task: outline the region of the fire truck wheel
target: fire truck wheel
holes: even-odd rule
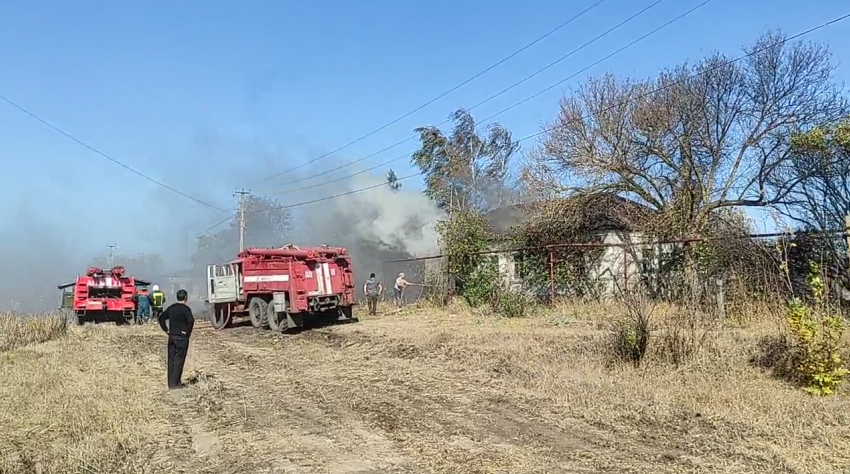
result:
[[[267,309],[268,303],[258,297],[253,297],[249,303],[249,315],[253,327],[264,329],[269,327]]]
[[[282,333],[288,331],[287,313],[276,313],[273,303],[268,306],[268,316],[269,328],[274,331]]]
[[[221,329],[229,327],[232,320],[231,307],[227,304],[215,304],[210,318],[211,324],[214,329]]]

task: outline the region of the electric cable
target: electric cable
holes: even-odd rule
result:
[[[714,0],[704,0],[704,1],[652,30],[600,59],[546,88],[480,121],[483,122],[490,120],[523,104],[535,98],[565,82],[594,67],[637,44],[687,16]],[[410,156],[409,153],[401,156],[391,159],[373,167],[332,180],[288,190],[281,191],[273,194],[279,195],[291,193],[322,186],[336,182],[369,172]],[[374,154],[350,163],[346,165],[305,178],[310,179],[332,172],[363,160],[375,155]]]
[[[533,78],[558,64],[579,52],[613,32],[629,23],[656,6],[665,0],[655,0],[654,2],[628,17],[624,20],[564,55],[553,61],[529,75],[472,106],[465,110],[471,111],[497,98]],[[369,155],[325,171],[309,176],[278,184],[280,186],[293,184],[327,174],[363,161],[415,139],[417,135],[413,135],[409,137]],[[276,176],[280,175],[316,161],[320,158],[328,156],[327,154],[296,167],[277,174]],[[448,123],[452,119],[447,119],[436,125],[436,128]]]
[[[850,12],[821,24],[758,49],[723,63],[654,89],[624,101],[622,101],[597,111],[602,112],[614,109],[635,101],[663,91],[687,81],[748,58],[774,47],[778,46],[807,35],[850,18]],[[251,212],[263,212],[272,210],[287,209],[312,204],[342,197],[388,185],[385,181],[377,184],[329,196],[287,205],[277,206],[256,210]],[[520,138],[516,143],[522,142],[554,130],[555,126]],[[420,171],[397,179],[397,183],[424,174]],[[589,114],[569,121],[572,122],[589,119]]]
[[[384,125],[342,146],[311,160],[253,183],[252,186],[269,180],[298,169],[322,159],[349,147],[393,125],[432,104],[478,78],[521,53],[570,24],[606,1],[607,0],[598,0],[598,1],[549,31],[505,57],[469,78],[412,110]]]
[[[54,125],[26,108],[13,101],[4,95],[0,94],[0,99],[39,122],[98,155],[147,180],[174,193],[189,199],[207,207],[223,212],[228,212],[219,207],[183,192],[176,189],[112,157]]]

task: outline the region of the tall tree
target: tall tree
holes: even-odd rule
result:
[[[734,62],[723,54],[713,54],[692,65],[686,63],[665,71],[653,80],[618,79],[610,75],[589,81],[561,102],[559,116],[547,129],[541,146],[532,156],[524,174],[533,187],[552,193],[569,193],[578,189],[614,192],[647,205],[666,217],[660,229],[669,233],[701,232],[710,222],[710,214],[719,208],[778,205],[799,182],[770,180],[792,155],[790,136],[796,130],[836,118],[846,106],[833,80],[831,58],[826,46],[801,42],[790,44],[780,32],[769,32],[744,51],[750,56]]]
[[[780,208],[781,213],[804,229],[818,231],[843,229],[845,216],[850,212],[850,116],[839,122],[815,127],[792,136],[792,156],[772,178],[770,185],[780,188],[790,182],[799,183],[787,192]],[[808,260],[820,261],[831,276],[839,278],[845,287],[850,286],[850,277],[847,272],[846,243],[843,237],[825,238],[821,237],[798,242],[796,251],[802,259],[807,271]]]
[[[261,196],[249,195],[245,197],[245,218],[246,222],[245,237],[245,248],[255,246],[280,246],[285,244],[290,231],[291,217],[290,211],[276,199]],[[200,237],[196,251],[192,258],[193,264],[197,267],[232,259],[238,251],[239,241],[239,216],[237,212],[226,228],[219,230],[213,234]]]
[[[412,155],[412,162],[423,172],[426,182],[426,194],[434,200],[441,209],[452,208],[486,210],[500,205],[506,188],[510,162],[520,147],[513,139],[509,130],[497,123],[489,124],[482,135],[477,131],[473,117],[465,110],[459,109],[450,116],[454,124],[452,131],[447,135],[434,126],[416,128],[415,132],[419,134],[421,148]]]
[[[790,182],[800,183],[785,194],[782,211],[784,215],[806,228],[821,230],[843,228],[844,218],[850,210],[850,116],[836,124],[827,124],[815,127],[805,132],[796,134],[792,138],[792,158],[785,163],[772,178],[771,185],[781,187]]]

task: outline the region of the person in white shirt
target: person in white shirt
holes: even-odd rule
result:
[[[403,302],[404,289],[411,284],[405,278],[405,274],[400,272],[395,281],[394,286],[394,295],[397,305],[401,306]]]

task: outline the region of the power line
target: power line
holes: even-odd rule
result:
[[[196,235],[196,239],[201,237],[206,233],[220,226],[234,217],[233,215],[228,215],[228,216],[212,225],[200,232]],[[231,210],[235,212],[236,209]]]
[[[353,145],[395,124],[443,98],[492,70],[516,56],[565,27],[605,2],[607,0],[598,0],[598,1],[539,37],[510,54],[467,79],[419,106],[386,124],[346,144],[316,158],[253,183],[255,185],[273,179],[284,174],[301,168],[336,153]]]
[[[223,212],[227,211],[214,205],[187,194],[149,176],[110,156],[56,126],[5,96],[0,93],[0,99],[17,109],[69,139],[84,147],[100,156],[145,179],[174,193],[189,199],[205,206]]]
[[[740,61],[777,46],[781,45],[850,18],[850,13],[848,13],[814,27],[781,40],[731,60],[682,79],[670,83],[666,85],[636,96],[630,99],[602,109],[596,112],[603,112],[617,108],[637,100],[642,99],[656,93],[663,91],[680,84],[686,80],[690,80],[716,70],[724,66],[736,63]],[[517,141],[521,142],[536,137],[553,130],[556,126],[528,135]],[[565,122],[570,123],[590,118],[590,115],[587,115]]]
[[[633,46],[692,13],[714,0],[704,0],[704,1],[652,30],[600,59],[544,89],[500,111],[481,120],[483,122],[487,121],[513,109],[545,93],[571,79],[572,79],[618,54]]]
[[[704,6],[714,0],[704,0],[704,1],[652,30],[611,53],[552,85],[496,113],[485,118],[481,122],[492,119],[529,101],[607,60],[646,39]],[[391,159],[373,167],[335,179],[329,181],[301,187],[295,189],[282,191],[274,194],[287,194],[326,185],[366,173],[382,167],[399,160],[406,158],[410,155],[407,154]],[[308,177],[303,179],[311,179],[337,170],[364,160],[376,154],[368,156],[330,170]],[[389,149],[410,140],[409,138],[381,151]]]
[[[473,110],[497,98],[533,78],[558,64],[593,44],[609,34],[624,26],[664,1],[665,0],[655,0],[655,1],[624,20],[564,55],[520,80],[472,106],[466,109],[469,111]],[[284,183],[280,185],[293,184],[327,174],[363,161],[415,139],[417,135],[414,135],[364,157],[322,172],[309,176]],[[266,179],[264,181],[314,162],[321,158],[328,156],[327,154],[315,159]],[[450,122],[450,118],[436,125],[437,128]]]
[[[634,97],[602,109],[596,112],[602,112],[614,109],[656,93],[661,92],[684,82],[737,62],[760,53],[769,49],[786,43],[850,18],[850,12],[806,30],[776,42],[713,67],[688,76]],[[329,200],[357,193],[387,185],[389,183],[383,182],[378,184],[325,197],[288,205],[276,206],[253,211],[254,212],[262,212],[274,210],[287,209]],[[526,136],[517,140],[517,144],[551,131],[557,127],[552,127]],[[398,181],[403,181],[423,174],[421,171],[399,178]],[[585,115],[567,122],[570,123],[588,119],[590,115]],[[224,221],[206,230],[208,231],[224,222]]]

